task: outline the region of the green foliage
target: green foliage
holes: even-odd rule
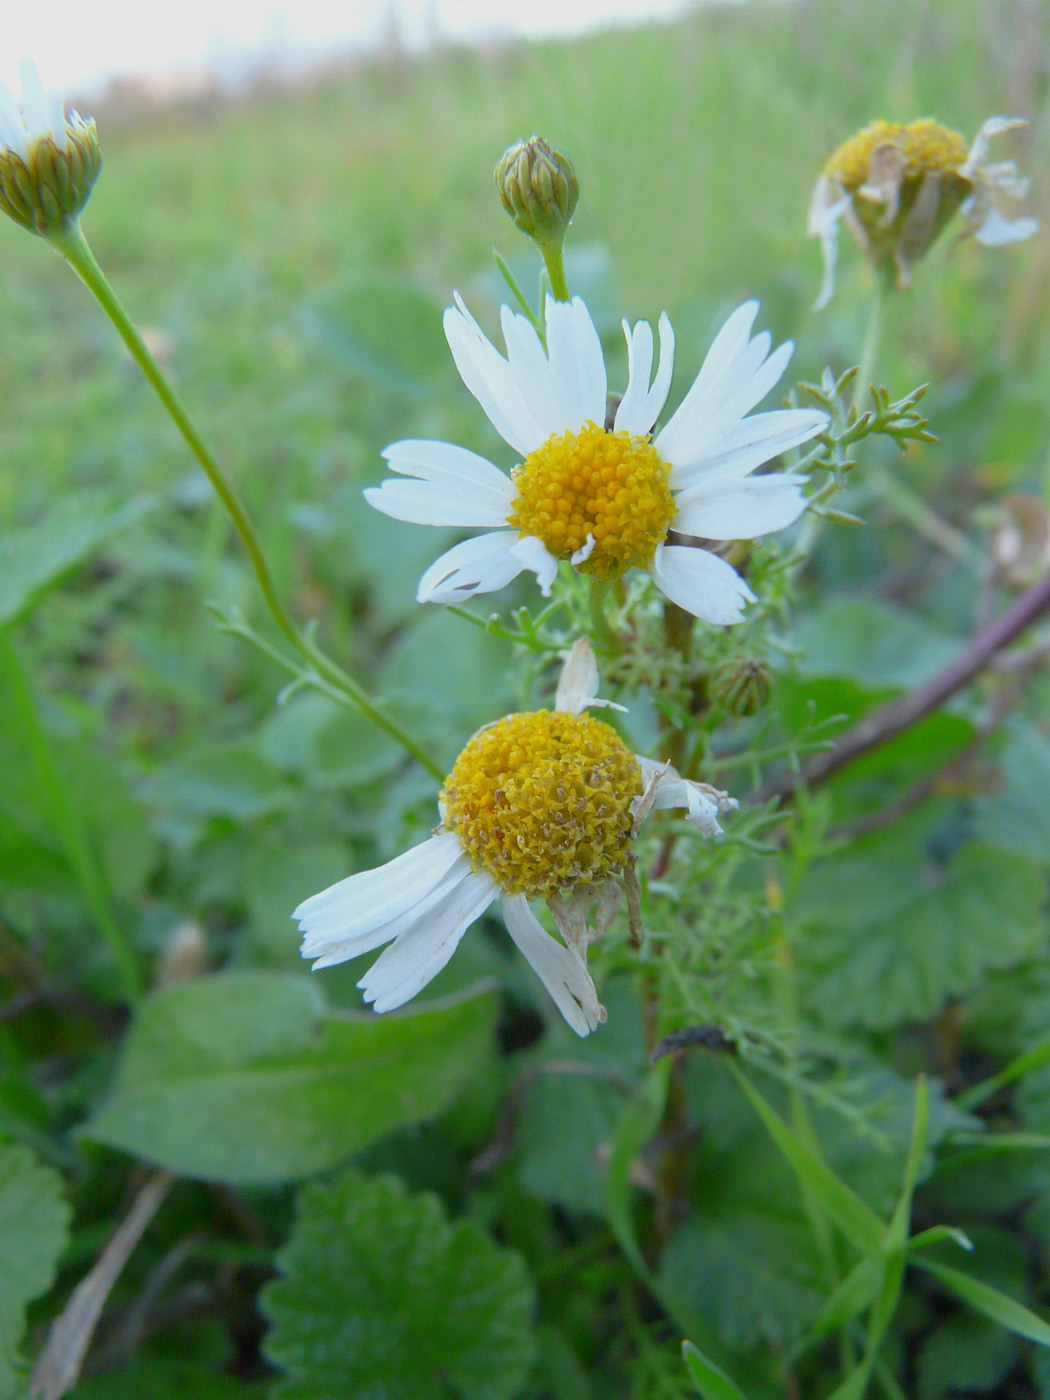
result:
[[[91,1137],[190,1176],[240,1183],[283,1182],[330,1168],[399,1125],[430,1118],[443,1109],[486,1053],[491,1037],[494,1008],[490,992],[469,995],[386,1018],[326,1012],[319,982],[311,978],[275,972],[229,972],[171,987],[144,1004],[129,1035],[110,1098],[84,1130]]]
[[[0,1398],[11,1400],[21,1393],[18,1377],[20,1366],[17,1351],[24,1330],[26,1305],[51,1286],[59,1258],[67,1243],[70,1211],[65,1199],[61,1177],[53,1169],[39,1165],[30,1151],[21,1145],[0,1146]]]
[[[496,1245],[469,1220],[451,1226],[433,1195],[409,1196],[394,1178],[367,1179],[349,1172],[329,1184],[310,1188],[303,1194],[295,1230],[279,1261],[284,1278],[264,1289],[263,1306],[273,1326],[265,1344],[268,1357],[288,1373],[275,1392],[283,1400],[358,1400],[381,1395],[390,1400],[427,1400],[439,1394],[460,1400],[509,1400],[518,1393],[535,1352],[531,1321],[533,1297],[520,1257]]]

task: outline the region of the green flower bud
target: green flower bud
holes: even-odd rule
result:
[[[770,675],[767,667],[758,659],[737,657],[724,663],[717,668],[712,677],[712,697],[729,713],[740,717],[753,715],[769,700],[772,688]]]
[[[571,161],[535,134],[529,141],[518,141],[504,153],[497,165],[494,174],[502,203],[518,228],[543,247],[561,247],[579,199],[579,186]]]
[[[44,90],[34,64],[22,65],[23,94],[21,103],[0,83],[0,209],[24,228],[44,236],[59,231],[76,219],[86,202],[101,167],[101,157],[95,123],[72,111],[66,117],[60,94]]]

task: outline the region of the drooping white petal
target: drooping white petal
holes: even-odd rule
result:
[[[685,809],[687,818],[708,838],[721,834],[722,830],[717,818],[720,810],[736,808],[738,803],[706,785],[682,778],[670,764],[660,764],[638,755],[638,761],[642,769],[643,783],[647,790],[655,776],[656,782],[652,803],[652,810]]]
[[[380,867],[351,875],[305,900],[293,911],[292,918],[298,921],[304,936],[305,956],[309,956],[315,943],[334,937],[347,937],[369,924],[378,926],[411,908],[428,895],[462,854],[462,848],[457,837],[451,832],[441,832]]]
[[[445,967],[466,931],[498,894],[499,888],[490,876],[471,871],[446,898],[393,942],[380,956],[357,985],[378,1013],[393,1010],[411,999]]]
[[[582,958],[549,935],[534,915],[524,895],[504,894],[502,902],[503,917],[510,936],[545,986],[565,1020],[578,1036],[585,1037],[606,1019],[605,1009],[599,1003],[593,981]]]
[[[548,296],[546,302],[546,334],[551,378],[560,431],[577,432],[589,421],[603,428],[606,414],[607,377],[601,343],[588,310],[581,298],[575,297],[569,302],[559,302]]]
[[[987,158],[990,139],[1008,131],[1026,127],[1028,123],[1025,119],[996,116],[988,119],[984,122],[973,142],[966,161],[959,167],[958,173],[965,178],[971,179],[979,173]]]
[[[455,363],[465,385],[477,400],[499,434],[524,457],[549,437],[539,426],[530,406],[525,402],[511,367],[486,337],[457,294],[455,307],[448,308],[444,315],[444,329]]]
[[[674,491],[685,491],[703,481],[743,478],[764,463],[812,438],[828,426],[828,415],[818,410],[785,409],[750,415],[729,429],[712,445],[713,451],[684,466],[675,464],[669,475],[669,483]]]
[[[676,500],[678,511],[673,524],[676,531],[704,538],[719,540],[750,539],[785,528],[796,521],[806,507],[806,500],[800,489],[809,478],[791,473],[777,473],[770,475],[704,482],[680,494]]]
[[[978,242],[986,246],[1000,246],[1025,240],[1033,236],[1040,227],[1038,219],[1029,216],[1011,220],[1002,215],[998,210],[993,208],[988,210],[982,222],[974,231],[974,236]]]
[[[385,480],[379,487],[365,488],[363,495],[373,507],[394,518],[415,523],[438,525],[487,526],[505,525],[514,496],[513,484],[505,475],[479,455],[454,445],[435,441],[405,440],[385,448],[383,454],[395,471],[415,479],[410,481]]]
[[[808,214],[808,234],[820,238],[824,270],[822,284],[813,309],[820,310],[828,303],[834,289],[837,260],[839,223],[850,203],[850,196],[822,174],[815,187]]]
[[[543,597],[551,596],[553,582],[557,576],[558,566],[558,559],[548,551],[542,540],[534,536],[522,536],[512,548],[511,553],[521,566],[535,574]]]
[[[730,625],[739,621],[743,615],[745,602],[756,601],[753,592],[732,566],[712,553],[701,548],[660,544],[656,549],[651,569],[652,578],[662,592],[680,607],[707,622],[717,625]]]
[[[648,322],[638,322],[632,330],[625,319],[623,323],[628,353],[628,385],[616,413],[614,429],[640,436],[649,433],[664,408],[673,373],[675,337],[667,313],[662,313],[659,321],[660,341],[660,357],[656,378],[650,386],[653,352],[653,334]]]
[[[457,544],[443,554],[426,570],[418,585],[417,601],[443,604],[463,602],[475,595],[499,590],[525,569],[533,567],[528,550],[522,558],[518,546],[523,543],[515,531],[503,530],[483,534]]]

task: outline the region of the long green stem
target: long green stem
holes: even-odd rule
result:
[[[296,627],[286,611],[276,589],[253,526],[226,475],[201,438],[177,394],[163,374],[93,256],[77,221],[48,237],[53,247],[69,264],[101,306],[207,476],[227,512],[247,552],[262,595],[277,626],[294,648],[325,680],[347,694],[363,714],[389,734],[439,780],[445,775],[412,737],[368,695],[355,680],[324,653]]]
[[[129,999],[135,1002],[142,993],[141,973],[132,943],[115,915],[107,881],[84,831],[80,817],[53,756],[47,734],[40,720],[27,672],[9,629],[0,628],[0,668],[6,676],[13,722],[17,725],[44,795],[50,820],[93,918],[109,945]]]

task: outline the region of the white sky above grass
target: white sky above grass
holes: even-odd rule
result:
[[[566,33],[599,25],[668,17],[685,9],[689,0],[56,0],[33,6],[0,0],[0,78],[18,93],[17,68],[21,58],[34,57],[46,85],[90,94],[114,74],[210,66],[233,85],[266,62],[272,67],[295,67],[354,48],[377,47],[395,29],[409,47],[423,47],[436,36],[469,41],[514,34]]]

